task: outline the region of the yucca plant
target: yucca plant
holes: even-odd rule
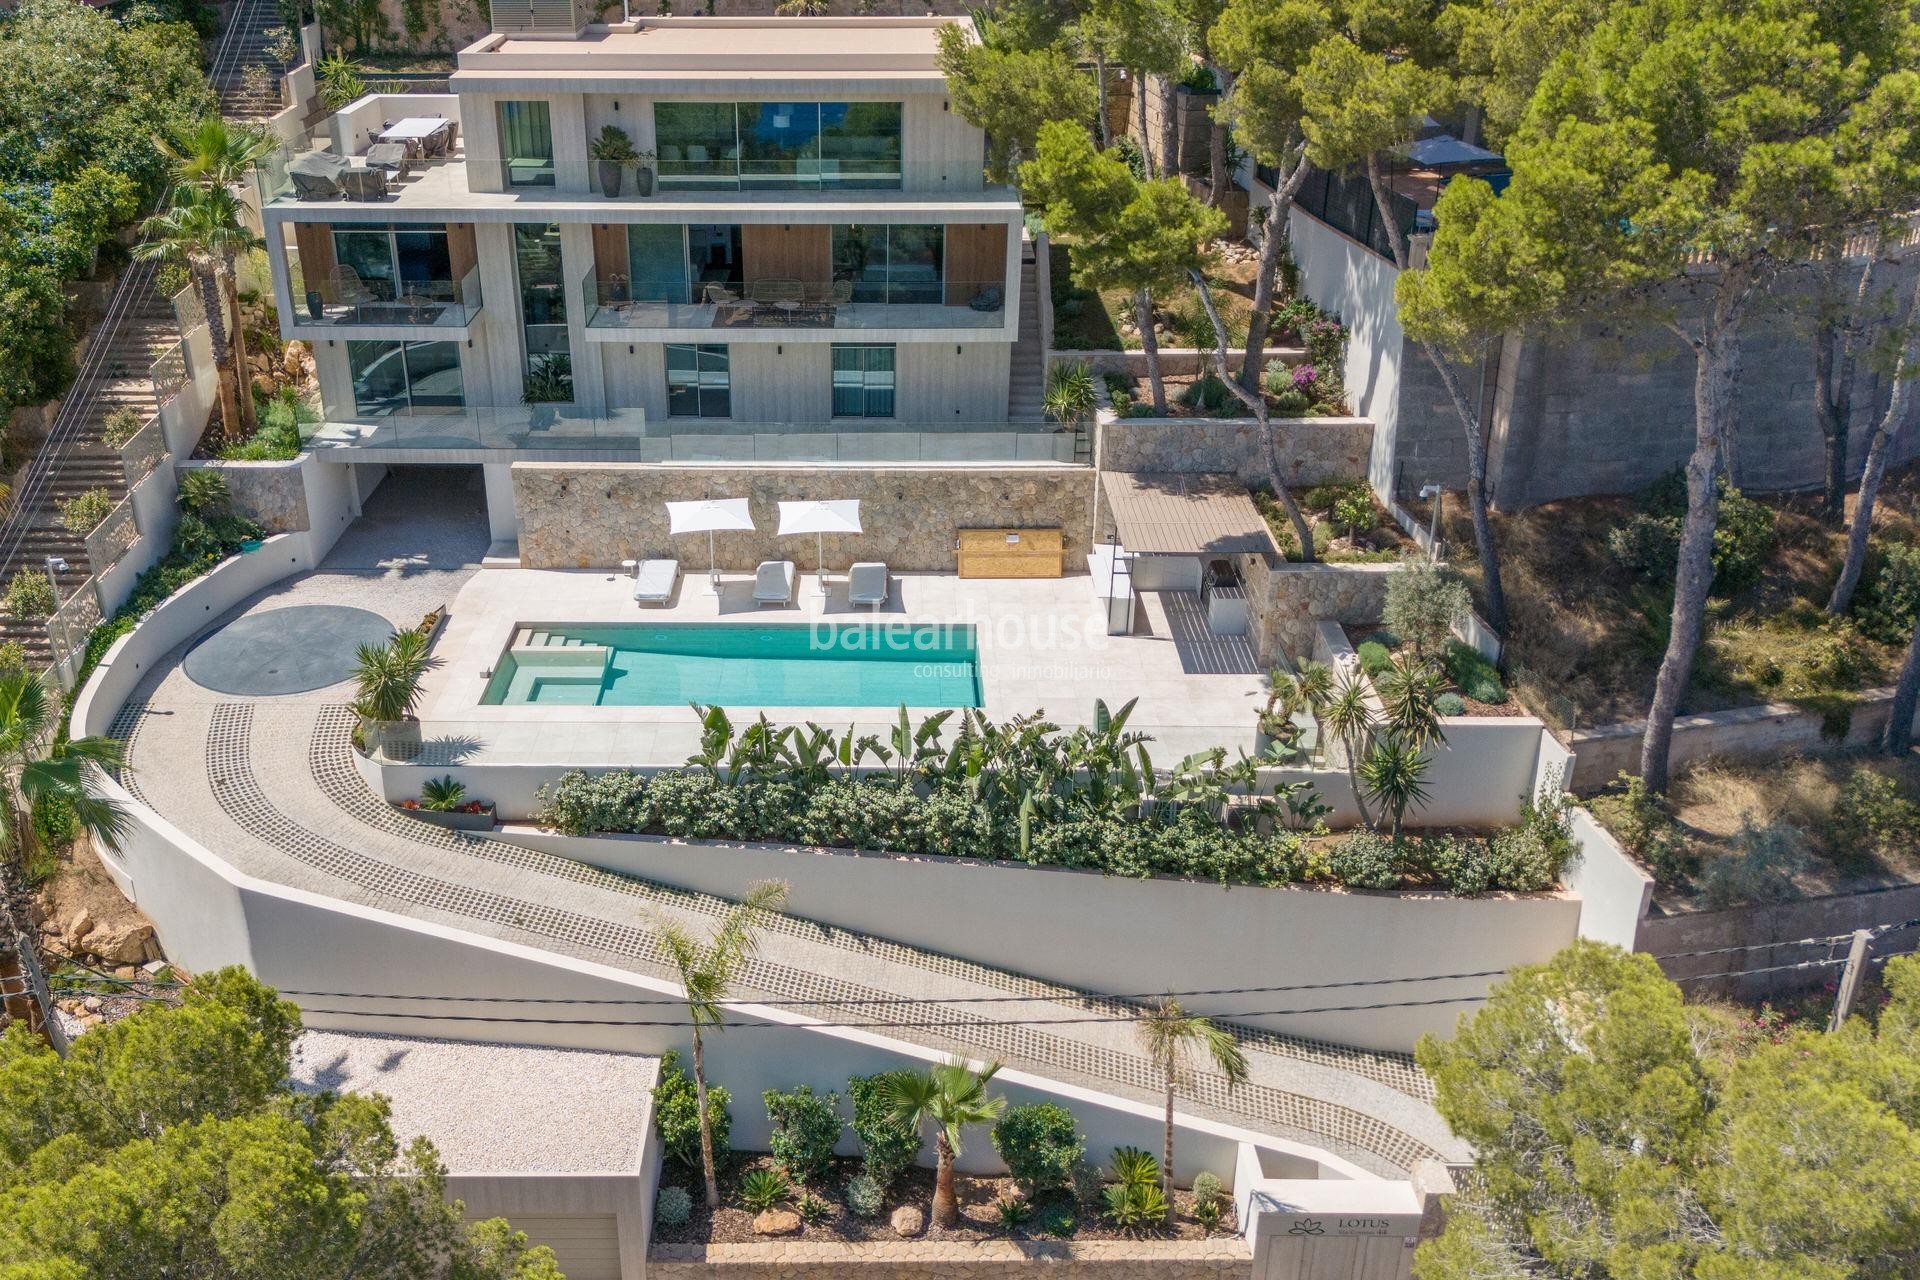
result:
[[[1172,1211],[1170,1204],[1158,1186],[1118,1183],[1106,1188],[1103,1194],[1106,1217],[1117,1226],[1127,1230],[1145,1229],[1170,1222]]]
[[[420,800],[422,808],[435,812],[452,812],[458,808],[464,799],[466,789],[463,783],[449,775],[425,781],[422,785]]]
[[[420,697],[422,680],[428,672],[442,665],[441,659],[428,654],[426,634],[415,629],[398,632],[386,645],[362,644],[358,650],[354,677],[357,695],[354,709],[364,718],[382,725],[400,722],[411,716]]]
[[[1388,737],[1374,744],[1359,769],[1360,780],[1367,796],[1377,802],[1391,817],[1391,838],[1397,846],[1401,842],[1404,817],[1409,808],[1424,805],[1429,798],[1424,782],[1430,762],[1428,757],[1410,742],[1394,737]]]
[[[791,1193],[791,1183],[785,1174],[776,1169],[762,1168],[748,1172],[741,1180],[739,1188],[740,1199],[746,1207],[757,1212],[765,1212],[786,1198]]]
[[[1078,426],[1092,420],[1096,409],[1096,383],[1090,368],[1085,362],[1055,363],[1050,367],[1042,401],[1043,410],[1056,421],[1069,426]]]
[[[1005,1232],[1010,1234],[1031,1217],[1032,1209],[1030,1204],[1022,1198],[1008,1196],[996,1200],[994,1206],[1000,1227]]]

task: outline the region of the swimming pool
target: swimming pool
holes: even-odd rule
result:
[[[481,702],[486,705],[681,706],[691,702],[738,706],[877,707],[979,707],[982,702],[974,627],[965,625],[751,624],[670,623],[586,625],[521,623],[490,678]]]

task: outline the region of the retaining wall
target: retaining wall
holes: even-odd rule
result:
[[[1233,473],[1245,484],[1266,485],[1268,475],[1259,425],[1252,419],[1165,419],[1130,417],[1102,421],[1101,463],[1104,470],[1126,472]],[[1273,419],[1282,481],[1290,487],[1366,478],[1374,430],[1372,422],[1362,417]]]
[[[1273,563],[1261,556],[1242,556],[1241,567],[1250,606],[1250,643],[1261,661],[1271,665],[1313,652],[1320,622],[1359,626],[1378,623],[1382,615],[1388,578],[1399,567],[1395,564]]]
[[[1777,757],[1818,749],[1869,748],[1880,739],[1889,717],[1893,690],[1884,688],[1863,691],[1854,707],[1844,737],[1826,737],[1824,714],[1785,703],[1772,703],[1720,712],[1676,717],[1669,760],[1674,769],[1710,756]],[[1571,742],[1577,760],[1568,788],[1584,795],[1606,786],[1621,772],[1638,773],[1644,721],[1630,721],[1573,733]],[[1920,713],[1915,716],[1916,730],[1920,730]]]
[[[1284,973],[1288,982],[1308,983],[1497,969],[1545,960],[1576,936],[1581,904],[1571,896],[1461,898],[1429,893],[1369,893],[1290,888],[1226,887],[1180,880],[1136,880],[1062,868],[763,844],[688,842],[637,835],[567,836],[530,827],[512,827],[508,839],[614,871],[734,898],[757,878],[789,882],[789,909],[798,916],[950,955],[983,959],[1016,972],[1092,991],[1149,991],[1164,987],[1174,971],[1184,988],[1242,988]],[[1291,1034],[1376,1049],[1407,1051],[1424,1032],[1448,1033],[1463,1005],[1330,1014],[1250,1016],[1272,1005],[1272,995],[1195,997],[1189,1006]],[[1482,993],[1486,980],[1431,984],[1431,998]]]
[[[802,1241],[704,1245],[656,1245],[650,1250],[647,1269],[650,1280],[841,1280],[850,1275],[876,1280],[999,1280],[1031,1275],[1037,1265],[1055,1280],[1250,1280],[1254,1263],[1244,1238],[1203,1241],[1022,1241],[936,1242],[932,1241],[823,1243]]]
[[[1052,361],[1063,363],[1084,363],[1096,374],[1114,373],[1139,378],[1147,377],[1145,351],[1136,349],[1063,350],[1051,352]],[[1191,348],[1162,346],[1157,353],[1162,376],[1194,376],[1211,367],[1213,351]],[[1266,351],[1267,368],[1277,365],[1294,366],[1305,362],[1304,348],[1269,346]],[[1237,371],[1245,349],[1229,347],[1229,368]]]
[[[1071,573],[1086,564],[1094,474],[1091,467],[1050,465],[991,467],[681,466],[515,462],[510,473],[520,524],[519,549],[523,568],[611,567],[626,558],[673,555],[689,566],[706,562],[705,537],[669,538],[665,502],[723,496],[749,497],[756,531],[716,534],[714,544],[722,570],[749,573],[761,560],[790,559],[810,568],[815,551],[813,538],[778,537],[778,500],[859,498],[865,534],[826,536],[825,551],[829,565],[877,559],[900,571],[953,572],[957,531],[967,528],[1061,528],[1065,534],[1065,563]]]
[[[1846,943],[1812,947],[1793,944],[1800,939],[1834,937],[1862,929],[1920,921],[1920,885],[1904,885],[1886,889],[1718,911],[1649,916],[1640,926],[1636,948],[1657,955],[1738,947],[1738,953],[1662,960],[1662,968],[1675,980],[1736,969],[1761,969],[1845,956]],[[1687,990],[1753,999],[1835,983],[1840,973],[1837,965],[1685,984]],[[1912,927],[1882,935],[1872,944],[1876,955],[1911,951],[1920,943],[1920,929]]]
[[[288,461],[195,461],[180,463],[180,470],[215,469],[228,481],[230,507],[234,513],[254,520],[269,534],[306,531],[311,525],[306,503],[305,461],[311,454]]]

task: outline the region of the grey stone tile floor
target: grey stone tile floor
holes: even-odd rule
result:
[[[344,684],[281,697],[239,698],[202,688],[184,675],[178,651],[157,665],[125,708],[115,729],[129,739],[130,785],[146,804],[246,873],[294,888],[645,974],[666,973],[646,922],[652,913],[702,924],[725,908],[720,900],[602,871],[502,840],[440,831],[386,806],[363,785],[351,762],[349,690]],[[1126,1022],[1083,1022],[1051,1028],[993,1025],[968,998],[1020,994],[1021,1018],[1066,1019],[1125,1009],[1096,996],[883,940],[787,918],[770,934],[739,995],[821,1003],[803,1008],[844,1019],[847,1000],[910,999],[860,1016],[906,1024],[887,1032],[907,1041],[999,1060],[1044,1076],[1145,1101],[1158,1099],[1157,1083]],[[1467,1153],[1431,1106],[1429,1084],[1408,1059],[1248,1030],[1243,1035],[1251,1065],[1250,1083],[1229,1093],[1220,1077],[1203,1074],[1182,1090],[1182,1107],[1195,1114],[1326,1149],[1378,1174],[1398,1175],[1420,1158],[1462,1159]],[[462,473],[419,476],[396,470],[319,569],[260,592],[222,622],[294,605],[341,603],[377,612],[396,625],[409,625],[452,598],[488,549],[483,504]]]

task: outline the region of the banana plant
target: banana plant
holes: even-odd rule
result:
[[[1225,749],[1217,747],[1190,754],[1177,765],[1167,781],[1157,792],[1165,816],[1171,820],[1184,808],[1196,808],[1217,821],[1223,818],[1232,770],[1225,766]]]
[[[791,730],[784,743],[784,756],[789,778],[796,786],[809,789],[827,782],[832,765],[850,766],[853,741],[851,726],[846,736],[837,739],[833,731],[808,720],[802,729]]]
[[[690,705],[701,723],[699,750],[687,758],[686,765],[704,770],[718,780],[720,764],[728,757],[734,735],[732,724],[723,707],[692,702]]]
[[[777,775],[791,761],[787,745],[795,731],[792,726],[774,726],[763,713],[736,738],[727,757],[727,783],[736,784],[744,777],[749,780],[768,779]]]
[[[898,709],[898,719],[889,731],[886,757],[896,764],[896,781],[903,789],[917,780],[931,764],[942,756],[939,741],[941,732],[953,713],[951,709],[940,711],[929,716],[917,726],[913,725],[906,706],[903,702]]]

